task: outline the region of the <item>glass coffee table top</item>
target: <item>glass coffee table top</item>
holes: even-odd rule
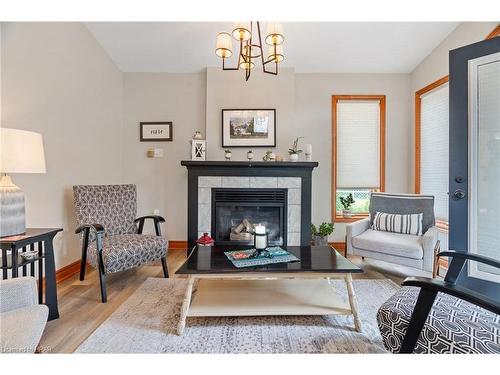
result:
[[[235,246],[213,246],[209,247],[201,246],[196,246],[192,251],[189,257],[186,261],[176,272],[176,274],[190,275],[203,274],[222,274],[252,272],[253,273],[296,273],[300,272],[335,273],[361,273],[363,270],[351,262],[332,248],[328,246],[294,246],[282,247],[300,259],[300,262],[281,263],[262,266],[240,268],[236,268],[226,256],[223,252],[251,248],[248,246],[239,247]]]

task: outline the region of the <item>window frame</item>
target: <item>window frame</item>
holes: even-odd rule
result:
[[[359,213],[351,217],[346,218],[338,214],[336,208],[337,178],[337,103],[341,101],[354,100],[352,101],[365,100],[379,101],[380,105],[379,133],[380,135],[380,160],[379,171],[380,183],[377,191],[385,191],[385,169],[386,127],[386,95],[332,95],[332,172],[331,213],[332,221],[347,223],[356,221],[368,217],[370,213]]]
[[[441,87],[449,82],[449,77],[448,75],[435,81],[421,89],[415,92],[415,181],[414,188],[415,194],[421,194],[421,145],[422,141],[421,134],[422,129],[421,122],[421,117],[422,97],[427,93]],[[443,220],[436,220],[436,226],[441,230],[448,232],[448,222]]]

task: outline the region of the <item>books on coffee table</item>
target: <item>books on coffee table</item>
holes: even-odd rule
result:
[[[223,252],[236,268],[260,266],[270,264],[294,262],[301,260],[286,250],[279,247],[269,247],[261,254],[257,255],[256,250],[252,248],[252,249],[229,251]]]

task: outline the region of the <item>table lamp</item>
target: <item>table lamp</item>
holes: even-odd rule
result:
[[[24,194],[21,189],[12,182],[9,173],[46,173],[43,143],[41,134],[29,131],[5,128],[0,128],[0,171],[2,175],[0,182],[0,237],[10,236],[24,233],[26,231],[25,220],[25,207]]]

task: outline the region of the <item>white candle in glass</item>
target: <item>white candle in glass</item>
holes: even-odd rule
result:
[[[256,249],[265,249],[267,246],[267,237],[265,236],[266,232],[266,229],[264,225],[259,224],[255,226],[255,245]]]
[[[312,156],[312,144],[306,144],[305,147],[305,152],[306,160],[311,160]]]

